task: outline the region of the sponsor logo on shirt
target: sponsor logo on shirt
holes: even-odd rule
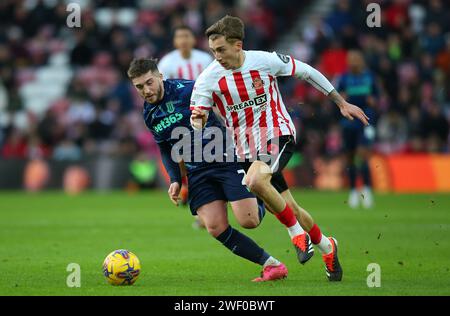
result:
[[[246,101],[238,104],[232,105],[226,107],[229,112],[234,112],[250,107],[256,106],[258,107],[263,105],[267,103],[267,94],[263,94],[258,96],[251,100]]]
[[[159,133],[168,128],[172,125],[180,121],[183,117],[184,116],[180,113],[174,113],[160,120],[161,121],[157,124],[153,125],[153,130],[157,133]]]

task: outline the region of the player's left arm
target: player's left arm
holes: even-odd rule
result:
[[[368,121],[369,119],[362,109],[357,106],[347,102],[324,75],[316,69],[307,64],[294,59],[295,67],[296,70],[294,74],[296,77],[306,81],[315,87],[315,88],[323,93],[338,106],[342,115],[348,119],[352,120],[355,118],[359,119],[364,125],[369,125]]]
[[[285,55],[274,53],[268,59],[271,70],[271,72],[277,76],[294,76],[309,83],[324,94],[338,106],[342,115],[351,120],[355,118],[359,119],[363,124],[368,125],[369,118],[366,115],[358,106],[348,103],[338,92],[324,75],[314,68],[307,64]]]

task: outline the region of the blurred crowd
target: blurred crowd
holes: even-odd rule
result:
[[[383,154],[424,152],[441,153],[448,153],[450,149],[449,127],[450,113],[450,2],[441,0],[421,1],[404,0],[382,1],[337,0],[333,10],[324,18],[315,18],[297,34],[299,39],[292,47],[292,52],[320,70],[338,87],[340,77],[347,71],[348,51],[358,50],[363,53],[367,70],[376,77],[378,91],[373,108],[376,116],[370,121],[375,130],[375,151]],[[296,80],[290,80],[285,84],[286,90],[283,96],[289,96],[289,104],[294,105],[301,102],[301,106],[292,106],[292,110],[299,123],[302,150],[312,156],[327,155],[331,156],[339,154],[342,148],[340,114],[335,106],[330,104],[311,87],[301,84]],[[368,27],[366,22],[370,13],[366,9],[370,3],[379,3],[381,10],[380,27]]]
[[[161,0],[73,1],[81,6],[81,28],[67,27],[67,4],[72,1],[4,0],[0,2],[0,158],[50,158],[58,160],[78,160],[90,154],[127,155],[133,156],[143,152],[153,157],[157,156],[157,147],[146,129],[141,116],[142,103],[126,76],[126,70],[133,57],[154,56],[160,58],[172,49],[172,28],[187,23],[198,35],[198,48],[208,49],[202,31],[226,14],[239,15],[246,24],[245,49],[275,50],[283,35],[294,32],[296,40],[291,46],[295,57],[316,67],[335,83],[346,70],[346,55],[349,50],[359,49],[363,52],[368,69],[375,74],[380,91],[375,106],[377,117],[372,123],[376,131],[376,150],[384,153],[405,152],[449,152],[450,88],[450,3],[442,0],[422,1],[404,0],[382,1],[337,0],[332,10],[323,17],[313,19],[299,33],[293,30],[304,11],[314,1],[291,2],[287,0],[219,0],[199,1]],[[280,87],[299,128],[301,150],[310,155],[337,154],[341,151],[339,114],[319,92],[297,80],[284,80]],[[366,5],[377,1],[381,6],[381,27],[368,28]]]
[[[143,102],[138,96],[126,76],[126,71],[133,57],[161,57],[172,49],[172,30],[178,25],[188,25],[198,34],[198,47],[207,49],[204,30],[226,14],[238,15],[247,22],[247,43],[253,47],[267,48],[273,46],[277,39],[277,35],[288,31],[297,18],[302,6],[288,10],[289,0],[239,1],[228,0],[188,1],[180,0],[162,1],[156,0],[80,1],[2,0],[0,7],[0,158],[52,158],[58,160],[76,160],[89,155],[103,154],[110,155],[133,155],[144,152],[151,156],[158,155],[157,147],[144,124],[141,115]],[[67,8],[69,3],[77,3],[81,9],[81,28],[70,28],[66,22],[73,11]]]

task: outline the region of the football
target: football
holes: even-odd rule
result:
[[[127,250],[121,249],[111,252],[105,259],[103,265],[103,273],[109,283],[113,285],[131,285],[135,283],[139,276],[141,270],[141,266],[138,257],[133,253]]]

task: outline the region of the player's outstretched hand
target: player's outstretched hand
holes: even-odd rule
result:
[[[205,123],[207,118],[206,113],[206,112],[200,109],[193,109],[192,112],[190,119],[191,125],[193,128],[198,130],[203,128],[204,124]]]
[[[177,206],[178,206],[178,199],[180,192],[180,188],[181,190],[180,184],[177,182],[173,182],[170,186],[168,191],[169,197],[173,203]]]
[[[369,121],[369,119],[362,109],[355,105],[345,102],[340,108],[341,114],[348,119],[352,120],[355,118],[359,119],[365,126],[369,125],[368,119]]]

